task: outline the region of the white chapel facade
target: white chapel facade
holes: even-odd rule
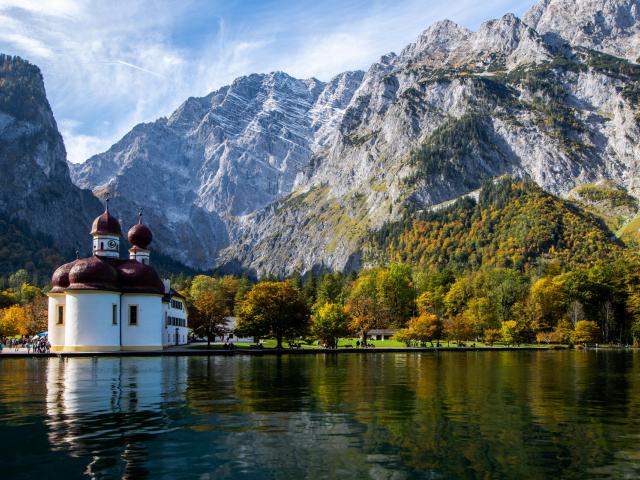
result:
[[[128,232],[128,239],[131,245],[128,259],[121,259],[119,254],[121,233],[120,222],[109,212],[108,201],[104,212],[94,220],[91,231],[93,242],[93,254],[90,258],[79,259],[61,266],[53,273],[52,288],[49,293],[48,318],[49,341],[54,352],[87,352],[139,350],[158,350],[167,346],[187,343],[189,332],[185,302],[183,297],[172,289],[169,280],[161,280],[156,271],[150,264],[149,246],[153,238],[151,230],[139,220]]]

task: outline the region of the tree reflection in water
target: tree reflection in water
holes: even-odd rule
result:
[[[451,353],[418,353],[281,356],[36,359],[3,359],[0,363],[0,415],[3,438],[17,439],[6,443],[3,471],[10,478],[74,478],[86,475],[96,478],[336,478],[533,478],[636,477],[640,476],[638,438],[640,395],[640,354],[605,352],[455,352]]]

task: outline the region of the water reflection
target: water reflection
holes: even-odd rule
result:
[[[149,460],[148,442],[156,436],[170,432],[173,427],[166,411],[173,404],[181,403],[185,393],[187,372],[185,359],[177,357],[159,360],[149,359],[128,360],[88,358],[63,360],[54,358],[47,364],[46,389],[46,403],[48,438],[52,451],[63,451],[76,458],[91,458],[83,473],[95,478],[106,472],[124,478],[138,478],[146,476],[149,472],[146,466]]]
[[[638,478],[640,474],[639,419],[640,395],[640,355],[627,353],[553,352],[386,354],[262,357],[200,357],[1,360],[0,365],[0,436],[15,440],[4,447],[6,478],[194,478],[552,478]]]

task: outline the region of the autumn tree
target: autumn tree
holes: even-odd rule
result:
[[[349,316],[345,309],[342,305],[334,303],[326,303],[316,309],[311,318],[311,322],[310,331],[313,336],[331,348],[337,348],[339,337],[347,335],[349,330]]]
[[[420,315],[409,320],[407,327],[402,331],[406,331],[408,339],[422,343],[430,342],[433,346],[433,341],[438,341],[443,338],[444,326],[440,318],[436,314],[425,312]]]
[[[573,328],[572,324],[567,320],[561,320],[553,331],[552,330],[551,341],[552,343],[563,344],[570,344],[572,340]]]
[[[519,345],[524,343],[528,343],[531,339],[533,331],[532,330],[530,321],[525,317],[517,315],[515,320],[509,320],[502,322],[500,331],[503,339],[508,345]]]
[[[26,322],[26,315],[22,306],[16,304],[6,308],[0,312],[0,336],[16,336],[19,332],[19,325]]]
[[[47,330],[48,326],[48,301],[47,297],[41,296],[35,296],[29,303],[24,306],[24,323],[19,328],[19,334],[27,336],[32,336]]]
[[[349,296],[346,303],[346,309],[350,316],[350,330],[359,334],[363,342],[366,344],[367,332],[374,328],[383,328],[387,326],[388,318],[378,300],[377,291],[376,272],[362,272],[352,284]]]
[[[501,333],[499,329],[493,328],[489,328],[484,331],[484,342],[489,345],[492,346],[498,341],[501,339]]]
[[[596,322],[592,321],[585,320],[581,320],[577,322],[572,338],[575,344],[584,344],[595,343],[599,341],[600,337],[600,330]]]
[[[462,341],[472,340],[474,332],[472,327],[463,315],[456,315],[451,317],[444,322],[444,329],[445,335],[448,341],[456,341],[458,344]]]
[[[476,297],[469,301],[463,315],[473,331],[476,338],[482,338],[485,329],[497,326],[497,321],[496,314],[490,299],[486,297]]]
[[[263,337],[267,336],[274,337],[277,342],[277,348],[282,348],[283,339],[292,339],[304,333],[307,327],[309,316],[309,311],[301,291],[288,282],[269,281],[257,284],[251,289],[239,306],[236,334],[240,336],[246,336]]]
[[[27,315],[25,309],[21,305],[15,304],[3,310],[0,325],[0,329],[5,336],[11,336],[19,334],[21,335],[26,334],[26,326],[28,323]]]
[[[561,284],[548,277],[544,277],[537,280],[531,287],[529,297],[535,314],[536,330],[544,331],[556,326],[558,322],[562,319],[565,309],[565,295]]]
[[[385,317],[382,315],[379,307],[375,300],[368,296],[361,293],[350,296],[346,305],[346,309],[350,316],[349,329],[352,331],[359,334],[363,343],[366,343],[368,331],[374,328],[379,328],[385,326]]]
[[[228,306],[228,300],[221,288],[199,291],[193,299],[194,311],[190,312],[189,322],[191,327],[194,331],[207,337],[207,343],[209,348],[212,339],[216,336],[223,336],[226,332],[226,318],[230,313]]]

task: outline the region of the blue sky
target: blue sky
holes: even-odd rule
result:
[[[483,22],[510,12],[521,16],[535,0],[372,0],[263,0],[0,0],[0,52],[23,56],[42,69],[50,102],[64,138],[70,161],[78,162],[107,149],[135,125],[168,115],[189,96],[202,96],[244,74],[281,70],[300,78],[315,77],[325,81],[343,70],[365,69],[381,55],[391,51],[398,52],[435,21],[448,18],[474,30]]]

